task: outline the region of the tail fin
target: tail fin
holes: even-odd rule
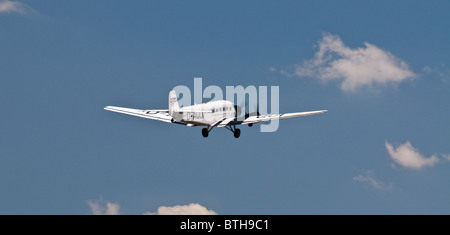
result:
[[[173,89],[169,94],[169,113],[173,118],[173,112],[178,112],[179,108],[178,102],[177,99],[177,95],[175,91]]]

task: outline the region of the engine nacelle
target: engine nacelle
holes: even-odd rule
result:
[[[235,111],[235,116],[238,117],[240,116],[242,111],[240,107],[240,106],[235,105],[234,107]]]

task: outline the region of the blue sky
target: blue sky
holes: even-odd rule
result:
[[[69,214],[114,213],[129,214],[162,213],[178,205],[223,214],[446,214],[450,211],[450,124],[450,43],[450,3],[446,1],[235,1],[224,3],[205,1],[52,1],[0,0],[0,214]],[[203,77],[203,86],[280,86],[280,112],[292,112],[327,109],[327,114],[281,121],[277,133],[259,133],[259,127],[241,126],[241,138],[236,139],[225,129],[214,129],[205,140],[199,127],[189,128],[108,112],[102,108],[109,105],[137,108],[167,108],[167,95],[174,86],[183,85],[193,88],[194,77]]]

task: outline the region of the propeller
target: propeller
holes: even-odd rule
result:
[[[251,116],[260,116],[259,107],[257,103],[255,103],[253,107],[255,108],[252,110],[256,110],[256,112],[251,112],[246,112],[244,116],[245,116],[245,119]],[[243,105],[245,105],[246,111],[247,111],[247,107],[249,107],[248,102],[248,100],[245,100],[245,103],[241,104],[240,106],[236,105],[234,106],[235,108],[236,113],[236,117],[239,117],[242,113],[242,109]]]
[[[235,112],[235,116],[236,118],[240,116],[242,111],[241,107],[237,105],[234,105]]]

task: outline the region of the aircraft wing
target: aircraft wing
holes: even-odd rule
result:
[[[188,126],[195,126],[192,124],[185,123],[183,122],[173,121],[171,116],[169,115],[169,111],[168,109],[160,110],[144,110],[128,108],[119,107],[111,106],[107,106],[103,108],[109,111],[121,113],[134,116],[150,119],[169,123],[173,123],[180,124]]]
[[[307,116],[325,113],[328,111],[326,110],[318,110],[320,111],[315,111],[301,112],[293,113],[277,114],[265,115],[255,116],[251,116],[247,118],[239,124],[251,124],[268,121],[279,119],[285,119],[290,118]]]

